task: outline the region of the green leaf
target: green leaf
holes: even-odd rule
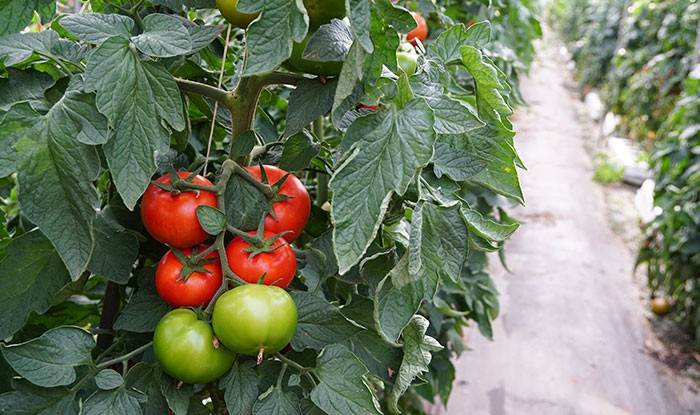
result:
[[[195,53],[206,47],[216,39],[222,31],[224,27],[212,26],[194,26],[188,28],[191,44],[189,53]]]
[[[321,409],[330,415],[358,415],[381,414],[375,393],[365,380],[368,370],[358,358],[344,346],[338,345],[331,345],[324,349],[318,358],[316,372],[320,382],[311,392],[311,400]]]
[[[330,183],[330,188],[334,195],[331,212],[332,220],[335,225],[334,234],[335,251],[341,275],[359,261],[373,240],[385,213],[392,193],[403,194],[418,171],[430,161],[436,136],[433,128],[434,120],[432,112],[426,102],[422,99],[413,101],[400,111],[385,110],[357,119],[349,128],[343,140],[353,145],[346,160],[336,171]]]
[[[14,148],[15,143],[20,139],[29,135],[36,134],[37,126],[34,124],[41,115],[34,110],[29,103],[25,102],[14,106],[7,112],[0,112],[0,177],[6,177],[17,172],[17,166],[16,164],[18,155]]]
[[[124,382],[122,376],[117,372],[111,369],[103,369],[95,375],[94,379],[98,387],[103,390],[110,390],[115,389],[121,386]]]
[[[59,38],[58,34],[52,30],[46,30],[40,32],[20,33],[4,36],[0,42],[0,60],[4,59],[4,65],[8,67],[16,65],[25,61],[31,58],[35,52],[49,59],[77,64],[84,58],[87,51],[85,47],[71,41]]]
[[[446,276],[456,281],[459,277],[468,253],[468,229],[460,213],[460,204],[456,203],[449,207],[443,207],[428,203],[419,203],[413,214],[409,247],[409,272],[413,275],[427,275],[432,279],[438,279]]]
[[[371,20],[370,6],[371,2],[368,0],[346,0],[346,7],[350,21],[354,37],[368,53],[372,53],[374,49],[374,45],[370,36],[370,18]]]
[[[517,230],[520,225],[519,223],[503,224],[494,221],[483,217],[478,211],[472,209],[467,206],[462,206],[461,213],[468,225],[470,232],[476,233],[483,238],[497,242],[501,242],[507,239]]]
[[[0,395],[0,407],[2,411],[8,414],[19,415],[45,415],[68,414],[76,414],[80,413],[79,401],[76,397],[75,393],[71,393],[68,389],[64,387],[47,389],[48,388],[41,388],[28,384],[24,384],[16,391],[10,392]]]
[[[507,78],[489,58],[485,57],[479,49],[471,46],[461,46],[460,51],[462,58],[462,63],[467,69],[473,77],[476,87],[476,91],[477,101],[479,105],[479,113],[482,117],[486,117],[500,119],[500,115],[506,117],[513,113],[513,109],[506,101],[507,96],[510,91],[510,87],[507,82]]]
[[[427,57],[432,60],[436,60],[446,66],[449,64],[456,63],[462,60],[462,55],[460,51],[460,47],[465,45],[480,49],[484,47],[490,42],[491,31],[489,22],[479,22],[466,29],[463,23],[455,25],[440,34],[427,48]]]
[[[42,112],[48,111],[51,106],[46,98],[45,94],[47,90],[55,85],[56,81],[48,74],[30,69],[23,71],[8,69],[9,78],[0,79],[0,111],[7,111],[15,104],[24,102],[28,102],[34,110]],[[6,130],[3,124],[2,131]]]
[[[393,345],[397,345],[399,337],[420,307],[423,300],[430,300],[435,294],[438,284],[437,279],[431,279],[426,276],[398,288],[393,285],[391,274],[381,281],[376,290],[375,297],[375,308],[374,315],[376,330],[382,338]],[[403,269],[401,272],[408,273],[407,269]],[[401,260],[397,267],[402,265]]]
[[[373,330],[366,330],[358,333],[349,339],[346,345],[366,366],[373,375],[388,382],[393,382],[391,375],[397,371],[401,362],[401,351],[383,339]]]
[[[416,315],[404,331],[403,335],[404,351],[404,358],[396,378],[395,384],[390,393],[390,407],[394,412],[399,412],[397,405],[399,399],[406,391],[415,377],[429,370],[429,365],[432,357],[431,352],[439,351],[444,348],[434,338],[425,335],[429,324],[428,320],[422,316]]]
[[[120,284],[126,284],[130,277],[133,265],[137,258],[139,246],[137,237],[119,224],[110,209],[104,209],[99,213],[95,222],[95,247],[88,268],[92,272]]]
[[[144,414],[165,414],[169,412],[168,404],[161,391],[160,379],[162,375],[159,367],[157,363],[149,364],[140,362],[130,369],[126,376],[126,381],[127,387],[140,392],[144,394],[147,398],[142,404],[142,409]]]
[[[0,36],[12,33],[18,32],[26,27],[31,21],[34,15],[34,10],[38,11],[42,19],[43,23],[47,23],[55,14],[56,4],[56,0],[4,0],[0,2],[0,19],[3,23],[0,27]]]
[[[419,76],[410,77],[412,81],[411,86],[415,94],[420,97],[424,98],[435,114],[435,129],[438,134],[462,134],[482,127],[486,124],[479,119],[474,110],[465,103],[456,99],[452,98],[445,92],[445,88],[439,84],[427,83],[427,77]]]
[[[83,15],[79,14],[69,14],[60,19],[59,23],[68,33],[85,42],[99,45],[109,38],[115,36],[119,36],[125,39],[130,39],[136,23],[130,17],[117,14],[92,13]]]
[[[82,414],[85,415],[139,415],[143,414],[136,392],[132,391],[127,391],[123,386],[115,390],[107,391],[100,390],[88,397],[84,404]]]
[[[226,227],[226,215],[218,209],[210,206],[202,205],[204,206],[198,206],[196,210],[197,216],[201,226],[206,232],[212,235],[216,235],[224,231]]]
[[[238,4],[238,10],[247,13],[251,13],[262,10],[262,15],[248,27],[246,34],[246,64],[243,75],[247,76],[266,73],[271,71],[277,67],[291,55],[293,41],[302,42],[308,28],[308,18],[301,9],[302,3],[298,1],[284,0],[240,0]]]
[[[87,62],[86,77],[86,89],[97,92],[96,106],[109,120],[114,134],[104,147],[105,155],[118,191],[128,208],[132,210],[137,201],[148,185],[151,177],[156,170],[155,159],[155,151],[167,151],[169,143],[169,131],[162,125],[166,123],[179,132],[185,128],[180,92],[173,78],[164,68],[153,62],[141,60],[138,54],[129,47],[129,41],[119,37],[113,37],[105,41],[93,52]]]
[[[251,415],[258,396],[258,389],[259,379],[254,369],[256,363],[252,360],[242,361],[237,359],[230,370],[221,379],[219,383],[219,388],[225,390],[224,395],[225,402],[230,415]]]
[[[114,327],[115,330],[124,330],[132,332],[143,333],[153,332],[161,318],[166,314],[169,309],[168,305],[163,301],[157,293],[143,288],[136,293],[125,307],[115,322]]]
[[[338,308],[328,302],[323,298],[315,294],[304,292],[292,292],[291,295],[297,307],[298,317],[297,330],[291,342],[294,349],[300,351],[308,348],[319,350],[328,345],[345,341],[362,329],[349,322],[340,312]]]
[[[161,373],[161,380],[160,382],[162,395],[166,398],[168,405],[175,415],[188,415],[189,411],[190,401],[194,394],[194,386],[191,384],[184,384],[180,385],[178,381]]]
[[[73,83],[64,96],[46,115],[35,120],[35,127],[26,133],[27,138],[21,140],[14,146],[18,153],[18,164],[19,200],[25,213],[53,243],[75,281],[86,268],[93,252],[94,240],[92,225],[96,217],[95,207],[99,204],[97,192],[93,184],[100,171],[100,162],[96,149],[79,142],[78,136],[104,130],[104,118],[89,110],[84,95],[78,91],[79,85]],[[95,115],[95,119],[87,119],[91,112]]]
[[[300,132],[308,125],[319,117],[328,113],[331,109],[333,102],[334,95],[337,84],[337,80],[333,79],[325,83],[320,82],[318,79],[305,79],[300,81],[296,88],[290,93],[289,102],[286,118],[285,137],[290,137]]]
[[[88,364],[92,361],[91,352],[96,345],[91,333],[77,327],[59,327],[45,332],[42,336],[20,344],[10,345],[0,345],[4,357],[16,372],[37,386],[47,387],[64,386],[73,383],[76,379],[75,367]]]
[[[17,332],[24,324],[31,311],[41,314],[45,312],[51,307],[53,298],[60,290],[72,281],[63,263],[48,239],[37,229],[14,239],[5,249],[8,255],[0,262],[0,281],[3,287],[0,297],[0,338],[5,339]]]
[[[365,75],[364,64],[368,54],[358,43],[354,43],[351,47],[341,71],[333,100],[332,112],[334,125],[338,126],[341,123],[343,116],[347,111],[356,106],[364,95],[364,85],[360,81]]]
[[[312,159],[318,155],[320,150],[320,145],[313,142],[309,134],[305,130],[292,136],[285,141],[282,155],[279,166],[282,169],[286,171],[296,171],[301,170],[308,166]]]
[[[257,135],[254,130],[249,130],[242,133],[235,139],[231,145],[231,149],[229,158],[234,159],[247,156],[253,149],[259,140]]]
[[[249,183],[239,175],[233,174],[228,181],[225,194],[226,206],[225,204],[227,220],[229,224],[237,228],[247,231],[257,229],[259,223],[263,214],[272,210],[271,203],[258,188]]]
[[[313,61],[320,61],[324,62],[331,61],[340,62],[344,61],[354,40],[352,31],[348,23],[344,20],[332,19],[329,23],[322,25],[309,39],[302,54],[303,58]]]
[[[143,33],[131,39],[132,43],[143,53],[154,57],[173,57],[188,54],[192,48],[189,32],[185,27],[180,20],[171,16],[156,13],[147,15],[143,20]]]
[[[280,389],[275,387],[271,387],[271,390],[262,395],[260,399],[255,404],[253,408],[253,415],[302,415],[300,407],[299,399],[294,393],[290,392],[285,393]]]
[[[445,174],[456,181],[471,180],[479,183],[505,196],[514,198],[523,205],[524,199],[518,177],[515,161],[518,156],[513,146],[513,133],[491,122],[487,126],[463,135],[441,135],[435,145],[434,170],[436,175],[440,177]]]

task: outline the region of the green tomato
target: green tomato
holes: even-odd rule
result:
[[[175,378],[182,381],[195,384],[202,384],[210,382],[222,376],[233,364],[236,354],[222,345],[215,348],[213,342],[214,333],[211,326],[206,322],[198,319],[195,313],[191,309],[181,308],[170,311],[160,320],[154,334],[153,345],[155,356],[163,371]]]
[[[247,284],[233,289],[223,294],[216,302],[212,316],[212,325],[217,336],[222,343],[230,349],[241,354],[262,357],[262,353],[274,353],[283,349],[291,340],[295,332],[297,324],[297,310],[294,301],[286,291],[279,287],[253,284]]]
[[[402,51],[398,51],[396,54],[400,71],[404,73],[408,76],[410,76],[414,74],[417,68],[417,63],[418,55],[414,53],[406,52]]]
[[[261,13],[248,14],[238,11],[237,6],[238,0],[216,0],[216,4],[222,16],[233,25],[240,28],[245,29]]]
[[[331,61],[327,62],[313,61],[302,58],[302,54],[310,38],[314,32],[309,32],[306,38],[300,43],[294,42],[292,52],[290,58],[285,62],[284,67],[293,71],[306,73],[325,76],[338,76],[340,73],[342,68],[343,62],[337,62]]]
[[[315,30],[322,25],[328,23],[332,18],[343,19],[346,15],[345,0],[304,0],[303,3],[309,16],[309,22],[310,30]]]

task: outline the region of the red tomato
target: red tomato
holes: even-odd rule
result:
[[[287,231],[292,231],[283,236],[286,241],[291,242],[295,240],[302,232],[309,218],[311,204],[309,194],[301,181],[291,173],[281,187],[279,193],[285,195],[292,197],[286,200],[275,202],[272,207],[277,220],[270,215],[265,218],[264,226],[265,230],[275,234]],[[270,186],[274,184],[282,178],[287,172],[277,167],[269,165],[263,165]],[[256,179],[261,180],[260,166],[251,166],[246,168]]]
[[[240,237],[236,237],[226,246],[226,254],[231,270],[242,279],[251,284],[256,284],[265,273],[263,284],[277,286],[281,288],[286,288],[294,277],[296,270],[296,259],[293,251],[286,241],[282,238],[275,241],[271,247],[279,247],[273,251],[260,253],[250,258],[251,253],[242,251],[251,246]],[[270,238],[276,234],[267,231],[263,234],[265,239]],[[255,235],[256,231],[252,231],[248,234]]]
[[[170,249],[161,259],[157,268],[155,278],[156,289],[165,302],[175,307],[195,307],[206,306],[210,301],[222,283],[222,271],[217,252],[210,252],[205,258],[214,258],[218,260],[206,263],[201,267],[210,272],[193,272],[184,280],[180,279],[183,265]],[[185,248],[180,251],[189,258],[192,254],[192,248]],[[200,252],[208,248],[202,245],[198,248]]]
[[[428,33],[428,29],[427,24],[424,18],[419,14],[415,12],[411,12],[415,20],[417,25],[416,29],[413,30],[407,34],[406,39],[408,41],[415,46],[418,44],[414,39],[419,39],[422,43],[426,40]]]
[[[173,194],[150,183],[143,196],[141,206],[141,215],[144,225],[149,233],[159,242],[179,248],[186,248],[200,244],[210,236],[200,225],[196,213],[196,208],[201,205],[206,205],[214,207],[219,207],[214,192],[204,191],[189,191]],[[198,175],[192,180],[193,184],[213,186],[211,182],[202,176]],[[160,183],[169,184],[171,180],[167,174],[155,180]],[[178,171],[177,175],[184,179],[192,173]]]

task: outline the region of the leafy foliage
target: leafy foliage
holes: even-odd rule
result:
[[[184,414],[276,414],[423,413],[421,400],[448,402],[455,370],[449,359],[465,350],[461,333],[473,321],[487,338],[498,312],[497,292],[488,275],[486,252],[498,251],[519,225],[499,207],[524,202],[516,170],[523,165],[515,150],[509,117],[518,103],[517,76],[533,60],[532,40],[541,34],[531,1],[497,2],[490,9],[481,2],[409,2],[406,6],[423,12],[434,25],[427,43],[419,47],[418,70],[410,77],[398,72],[396,53],[403,35],[415,24],[407,9],[388,1],[346,0],[349,19],[328,21],[309,41],[303,57],[343,65],[339,77],[306,76],[283,69],[294,45],[309,34],[308,14],[302,2],[239,0],[241,11],[262,13],[246,31],[233,29],[227,38],[213,0],[85,1],[82,13],[67,13],[62,1],[9,1],[0,6],[0,18],[9,24],[0,31],[0,276],[6,284],[0,299],[3,369],[12,381],[0,384],[0,413]],[[155,363],[151,342],[156,325],[169,309],[154,287],[154,270],[166,249],[145,231],[139,212],[141,195],[154,178],[172,171],[199,171],[213,181],[219,207],[198,208],[198,221],[211,236],[208,243],[221,254],[231,232],[255,229],[271,208],[276,191],[248,175],[242,167],[253,162],[277,165],[301,177],[314,202],[307,227],[294,243],[299,273],[288,288],[298,310],[298,325],[289,350],[255,360],[240,355],[222,378],[209,385],[180,385]],[[242,281],[224,264],[225,280],[216,296]],[[171,183],[173,192],[202,190],[182,180]],[[207,322],[217,297],[198,313]]]
[[[673,305],[672,312],[675,318],[695,336],[696,344],[700,347],[700,162],[700,123],[700,72],[697,68],[686,81],[684,91],[676,109],[669,120],[663,124],[660,134],[664,134],[664,141],[657,143],[651,157],[656,183],[654,202],[659,209],[659,214],[646,228],[647,238],[639,254],[638,262],[647,264],[650,289],[656,294],[671,296]]]

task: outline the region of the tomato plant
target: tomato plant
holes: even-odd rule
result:
[[[222,345],[214,345],[212,327],[206,322],[198,319],[194,312],[188,309],[176,309],[171,311],[162,318],[155,330],[153,340],[153,349],[157,360],[163,370],[170,375],[178,380],[190,383],[208,383],[220,377],[229,370],[235,358],[235,354]]]
[[[406,36],[406,40],[415,46],[417,44],[416,39],[423,43],[427,39],[428,33],[428,27],[426,21],[421,14],[414,12],[411,13],[415,20],[416,24],[416,28],[409,32]]]
[[[255,284],[264,276],[262,283],[266,285],[274,285],[285,289],[294,277],[296,270],[296,258],[291,248],[282,237],[271,244],[270,251],[257,253],[248,251],[252,245],[237,236],[226,246],[226,254],[229,265],[234,273],[246,282]],[[264,237],[267,239],[272,238],[275,234],[271,232],[265,232]]]
[[[495,2],[445,0],[410,2],[428,21],[431,39],[420,51],[421,68],[398,69],[402,37],[415,28],[415,19],[400,2],[359,0],[318,2],[242,0],[224,3],[207,0],[82,0],[80,11],[66,6],[67,2],[10,0],[0,15],[0,115],[0,277],[7,292],[0,299],[1,364],[8,375],[0,380],[0,408],[10,413],[31,404],[48,413],[191,414],[266,413],[282,407],[285,413],[347,415],[340,408],[351,408],[357,413],[424,413],[425,401],[448,403],[455,369],[451,361],[465,349],[463,331],[471,325],[490,338],[492,321],[498,314],[497,290],[490,278],[487,252],[500,252],[520,224],[504,210],[524,201],[517,174],[523,165],[515,149],[513,125],[508,121],[520,99],[517,87],[519,73],[528,67],[539,26],[530,0]],[[287,289],[247,283],[226,250],[239,238],[263,252],[271,242],[259,238],[265,231],[285,235],[271,255],[293,251],[286,264],[299,264]],[[198,273],[218,259],[222,273],[214,293],[190,303],[197,311],[171,309],[155,282],[167,245],[185,253],[183,296],[201,292],[187,288]],[[234,31],[221,24],[229,6],[258,17]],[[163,334],[175,315],[187,321],[177,325],[200,342],[171,341]],[[289,61],[301,56],[318,66],[289,70]],[[106,369],[131,361],[135,364],[127,373]],[[248,314],[222,312],[230,301]],[[224,347],[226,343],[242,351],[234,360]],[[252,279],[283,270],[252,271]],[[283,298],[283,306],[270,306],[272,298]],[[357,105],[382,103],[375,111]],[[180,385],[178,379],[208,385]],[[275,353],[289,343],[292,351]],[[267,257],[260,252],[247,262]]]
[[[213,310],[212,323],[215,333],[224,345],[235,352],[252,356],[260,356],[264,353],[275,353],[285,348],[294,335],[297,325],[297,310],[294,302],[288,293],[281,288],[274,286],[250,284],[237,287],[227,292],[219,298]]]
[[[160,296],[169,304],[175,307],[195,307],[206,306],[212,298],[222,283],[222,277],[221,264],[218,260],[217,252],[211,252],[204,257],[204,263],[191,268],[184,262],[170,249],[162,258],[158,264],[155,274],[155,286]],[[180,250],[182,256],[189,257],[194,253],[190,247]],[[200,252],[209,247],[203,245],[198,248]],[[206,259],[217,259],[210,262]]]
[[[201,226],[196,215],[196,207],[204,205],[216,207],[217,203],[215,194],[209,191],[197,190],[190,190],[186,191],[176,190],[169,191],[151,183],[145,191],[141,203],[141,216],[145,227],[152,236],[161,243],[170,245],[179,248],[187,248],[200,244],[210,236]],[[204,186],[214,186],[209,180],[197,174],[191,181],[192,184]],[[155,181],[160,184],[170,185],[170,174],[162,176]],[[181,179],[187,179],[192,173],[185,172],[176,172]]]
[[[265,230],[274,234],[286,232],[282,237],[290,243],[299,237],[307,223],[309,217],[311,206],[310,198],[308,192],[303,184],[296,176],[289,174],[278,190],[278,194],[287,197],[283,200],[275,201],[272,206],[272,214],[266,215],[264,224]],[[277,167],[265,164],[262,168],[269,184],[274,185],[280,185],[278,182],[288,173]],[[261,166],[250,166],[246,169],[252,176],[259,180],[262,180]]]

